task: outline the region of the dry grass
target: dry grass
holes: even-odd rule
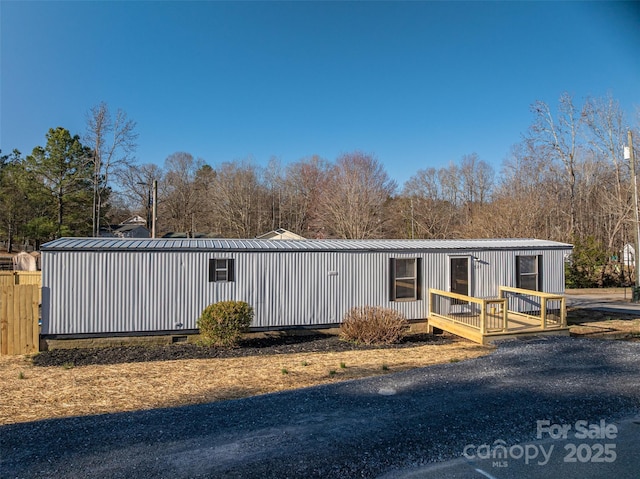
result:
[[[628,338],[640,336],[640,319],[634,314],[622,314],[603,311],[575,309],[568,311],[567,320],[570,330],[572,336],[584,337],[607,338]]]
[[[463,341],[457,341],[446,345],[426,345],[412,348],[356,351],[333,353],[308,353],[224,359],[184,360],[66,368],[62,367],[34,367],[28,357],[0,357],[0,425],[51,418],[139,410],[202,403],[243,397],[401,371],[413,368],[473,358],[487,354],[494,349]]]
[[[592,321],[587,323],[576,325],[571,325],[570,330],[571,335],[580,337],[623,338],[640,337],[640,319],[625,320],[615,319],[605,319],[601,321]]]

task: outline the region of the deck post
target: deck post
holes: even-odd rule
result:
[[[507,332],[508,328],[508,299],[506,299],[504,294],[503,287],[499,286],[498,294],[498,298],[502,301],[501,305],[502,305],[503,326],[502,330]]]
[[[480,331],[482,335],[486,335],[486,308],[487,304],[485,300],[483,300],[481,304],[480,325]]]
[[[507,331],[508,329],[508,313],[507,300],[502,297],[502,291],[500,291],[500,295],[501,299],[503,299],[502,307],[503,321],[503,331]]]
[[[433,327],[430,322],[430,319],[432,315],[433,309],[434,299],[434,295],[433,291],[429,288],[429,303],[427,315],[427,333],[429,334],[433,334]]]
[[[542,298],[541,296],[541,313],[542,329],[545,330],[547,329],[547,298],[543,296]]]
[[[432,289],[430,289],[429,292],[429,300],[428,315],[431,316],[434,311],[435,295]]]

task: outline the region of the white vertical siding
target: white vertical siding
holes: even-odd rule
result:
[[[161,331],[177,331],[196,328],[197,317],[208,304],[224,300],[243,300],[256,310],[252,327],[290,327],[338,323],[349,309],[356,306],[379,305],[396,309],[410,319],[426,318],[428,310],[428,288],[448,290],[449,256],[467,254],[471,257],[472,285],[470,293],[478,297],[496,297],[500,285],[515,286],[515,257],[520,254],[543,255],[544,291],[559,293],[564,292],[563,250],[506,250],[406,252],[328,251],[229,251],[219,252],[197,251],[43,251],[43,334],[68,334]],[[422,258],[422,300],[389,302],[389,258]],[[231,258],[235,260],[235,281],[226,283],[208,281],[209,258]]]

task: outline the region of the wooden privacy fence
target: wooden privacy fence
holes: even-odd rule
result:
[[[39,271],[34,272],[20,271],[0,271],[0,286],[11,285],[27,285],[32,284],[41,285],[41,272]]]
[[[41,287],[35,283],[25,285],[0,285],[0,355],[12,355],[29,354],[39,351],[39,334],[40,330],[39,321],[39,308],[41,300]]]

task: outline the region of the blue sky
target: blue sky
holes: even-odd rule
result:
[[[640,7],[634,2],[191,2],[0,1],[1,30],[0,145],[4,153],[16,148],[28,155],[36,145],[44,145],[47,129],[61,125],[75,134],[84,134],[88,109],[104,100],[114,110],[121,107],[137,123],[139,163],[161,163],[173,152],[186,151],[214,166],[226,161],[250,159],[263,166],[274,156],[284,164],[316,154],[329,160],[356,149],[376,156],[400,185],[420,168],[445,166],[474,151],[498,170],[513,144],[519,142],[533,119],[528,107],[538,99],[554,105],[565,90],[581,103],[586,97],[613,94],[635,123],[640,105]]]

